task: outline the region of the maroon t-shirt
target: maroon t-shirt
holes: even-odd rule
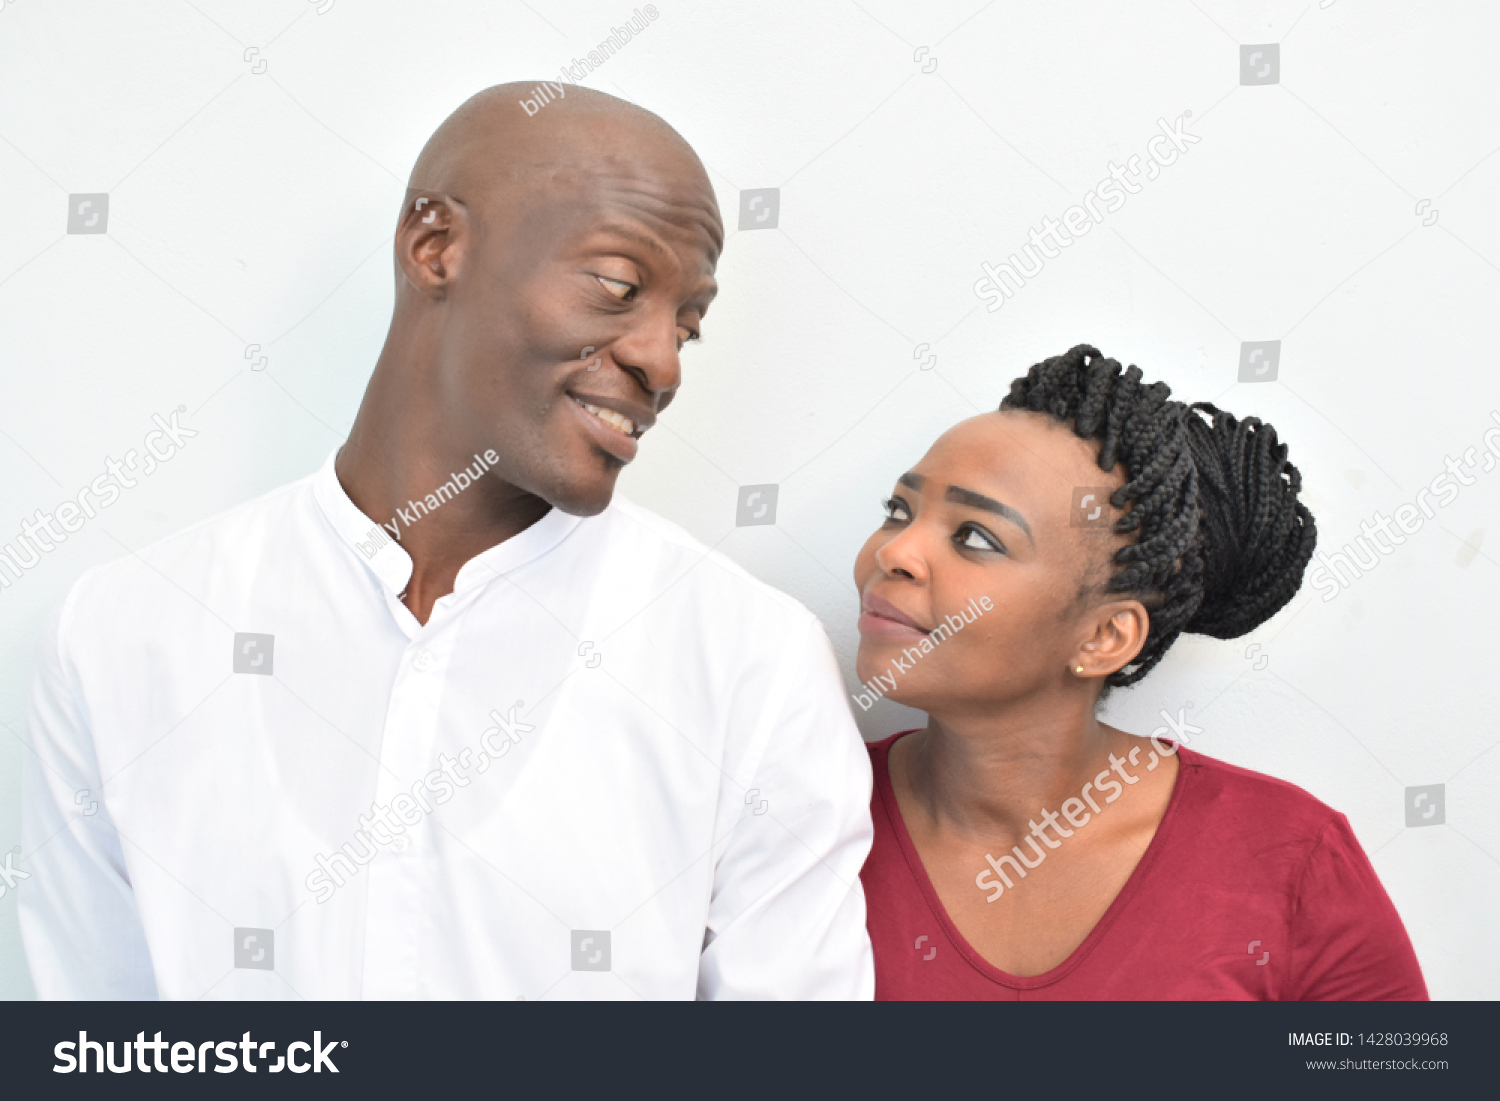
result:
[[[966,942],[943,908],[901,818],[888,773],[888,750],[900,734],[868,746],[874,769],[874,844],[862,876],[875,959],[877,1000],[1426,1000],[1425,983],[1404,926],[1344,817],[1292,784],[1226,764],[1179,746],[1180,767],[1169,804],[1153,839],[1127,882],[1090,934],[1064,962],[1039,976],[1017,977],[990,965]]]

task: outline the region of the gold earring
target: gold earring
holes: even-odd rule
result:
[[[1083,666],[1079,665],[1074,669],[1075,674],[1083,674],[1084,670]]]

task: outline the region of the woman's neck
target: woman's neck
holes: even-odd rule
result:
[[[903,791],[936,828],[977,838],[1018,837],[1031,831],[1031,824],[1045,810],[1056,811],[1110,764],[1111,753],[1127,752],[1136,739],[1096,720],[1091,700],[1080,703],[1053,699],[976,714],[931,714],[926,728],[898,741]]]

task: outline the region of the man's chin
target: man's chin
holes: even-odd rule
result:
[[[543,438],[536,449],[546,455],[546,462],[529,464],[529,468],[518,472],[517,484],[562,512],[582,517],[596,516],[608,507],[614,495],[619,475],[626,464],[617,457],[607,453],[591,441],[565,438],[561,440]]]
[[[552,488],[549,492],[538,494],[553,507],[567,514],[585,517],[597,515],[605,510],[611,502],[615,491],[618,472],[613,471],[600,476],[568,483]]]

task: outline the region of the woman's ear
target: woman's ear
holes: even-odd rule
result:
[[[1106,603],[1095,609],[1092,618],[1094,626],[1091,633],[1079,647],[1072,664],[1074,674],[1081,677],[1103,677],[1124,668],[1136,657],[1144,645],[1149,631],[1149,613],[1143,604],[1136,600],[1119,600]]]

